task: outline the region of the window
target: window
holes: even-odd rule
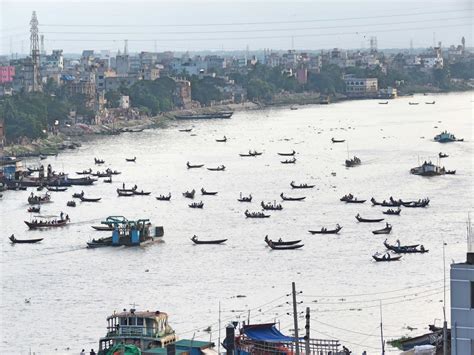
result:
[[[470,284],[471,299],[471,303],[470,308],[474,308],[474,281],[471,281]]]

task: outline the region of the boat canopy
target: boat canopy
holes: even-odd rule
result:
[[[243,334],[252,340],[256,341],[271,342],[275,343],[290,342],[295,342],[295,337],[286,336],[279,331],[275,326],[275,323],[266,323],[268,324],[247,325],[243,327]]]

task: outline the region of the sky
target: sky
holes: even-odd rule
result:
[[[27,53],[29,49],[29,23],[33,10],[37,13],[40,34],[44,35],[44,48],[48,53],[53,49],[63,49],[65,53],[80,53],[85,49],[118,51],[124,49],[124,44],[127,39],[129,52],[154,51],[246,50],[277,49],[315,50],[320,49],[343,48],[350,49],[369,48],[370,38],[376,36],[378,48],[409,48],[411,44],[416,48],[429,47],[440,41],[445,46],[460,44],[461,36],[465,37],[467,46],[473,46],[473,2],[469,0],[412,1],[356,0],[269,1],[259,0],[250,1],[226,0],[217,1],[183,0],[166,1],[100,0],[39,1],[0,0],[0,53],[6,55],[13,53]]]

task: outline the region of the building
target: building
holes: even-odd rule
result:
[[[474,239],[472,235],[472,230],[469,220],[468,231],[468,249],[466,261],[462,263],[455,263],[451,264],[450,276],[451,302],[451,355],[457,355],[474,354]]]
[[[186,80],[175,80],[175,85],[176,83],[175,89],[173,95],[173,104],[179,107],[188,108],[190,107],[192,103],[191,94],[191,82]]]
[[[378,93],[378,78],[357,78],[353,75],[345,75],[343,79],[345,83],[347,96],[354,97],[376,97]]]
[[[129,56],[127,55],[119,55],[119,53],[116,57],[115,66],[117,75],[122,77],[127,76],[130,70],[130,63]]]
[[[15,75],[15,67],[13,66],[0,66],[0,84],[4,84],[13,82],[13,79]]]

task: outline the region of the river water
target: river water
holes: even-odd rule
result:
[[[173,123],[167,128],[102,138],[43,161],[57,170],[73,174],[93,166],[93,157],[106,160],[105,166],[122,171],[110,185],[100,181],[83,189],[87,197],[103,197],[99,203],[79,203],[76,208],[66,207],[66,202],[82,187],[74,187],[65,192],[51,193],[54,202],[43,206],[42,214],[68,213],[72,221],[67,227],[49,231],[29,231],[22,220],[28,220],[27,197],[31,191],[6,191],[0,202],[1,223],[4,236],[1,240],[1,353],[78,354],[82,348],[97,348],[98,339],[105,335],[106,317],[114,311],[132,307],[142,310],[161,310],[169,313],[169,322],[181,338],[211,339],[217,343],[219,324],[219,302],[221,309],[221,328],[233,320],[260,322],[277,321],[283,333],[289,334],[293,328],[290,301],[291,281],[297,282],[300,331],[304,329],[304,309],[311,307],[311,337],[337,339],[357,353],[380,354],[380,299],[386,339],[423,333],[430,322],[441,326],[443,299],[443,240],[445,247],[447,271],[451,260],[464,261],[466,247],[465,224],[467,213],[473,206],[472,93],[403,97],[383,106],[372,100],[355,101],[325,106],[307,106],[294,110],[282,108],[236,113],[231,120],[185,121]],[[431,198],[430,206],[424,209],[403,209],[400,216],[385,216],[394,227],[388,241],[401,240],[402,244],[422,244],[431,251],[423,255],[405,255],[400,262],[376,263],[370,257],[376,251],[383,251],[384,236],[374,236],[370,230],[383,228],[383,223],[373,224],[357,223],[354,216],[358,213],[367,218],[382,218],[382,207],[372,207],[369,201],[360,205],[345,205],[338,198],[350,192],[360,198],[381,200],[390,197],[408,199]],[[105,235],[90,228],[110,215],[123,215],[129,218],[148,218],[165,229],[164,242],[138,248],[86,249],[86,241]],[[409,169],[428,159],[435,161],[440,150],[450,155],[440,163],[457,174],[430,178],[409,175]],[[280,201],[280,192],[293,196],[307,196],[304,202],[283,202],[284,210],[271,213],[268,219],[245,219],[244,210],[258,211],[260,202]],[[262,242],[267,233],[270,238],[302,239],[304,246],[301,250],[272,251]],[[115,190],[122,182],[152,192],[152,196],[118,197]],[[444,144],[435,143],[432,138],[444,128],[466,141]],[[194,188],[198,192],[195,200],[204,202],[204,210],[191,209],[181,193]],[[195,233],[202,239],[229,238],[225,245],[196,246],[189,240]],[[45,238],[41,243],[32,245],[11,245],[7,237],[13,233],[19,238]],[[344,227],[338,235],[310,235],[307,229],[332,228],[337,222]],[[187,161],[212,167],[223,164],[228,168],[223,172],[186,168]],[[277,153],[295,149],[297,164],[284,165]],[[361,157],[362,166],[348,169],[343,166],[348,155]],[[312,190],[291,190],[289,183],[316,184]],[[240,192],[254,195],[251,205],[237,202]],[[239,157],[251,148],[264,154],[255,158]],[[170,202],[157,201],[154,196],[170,192],[174,195]],[[199,196],[200,187],[219,192],[217,196]],[[331,137],[345,139],[347,143],[331,144]],[[137,156],[137,163],[127,163],[124,158]],[[227,143],[215,142],[224,135],[228,137]],[[178,132],[184,128],[193,128],[191,133]],[[27,159],[26,164],[35,165],[39,161]],[[418,101],[420,105],[409,105],[408,101]],[[449,320],[449,281],[447,299]],[[424,104],[435,99],[436,105]]]

